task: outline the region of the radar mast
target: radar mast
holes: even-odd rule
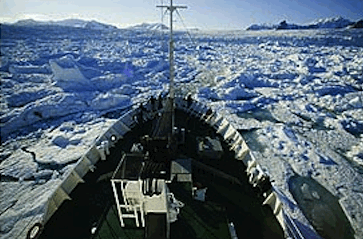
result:
[[[186,6],[174,6],[173,4],[173,0],[170,0],[170,5],[158,5],[157,7],[161,8],[165,8],[169,11],[170,15],[170,22],[169,26],[170,30],[169,51],[169,69],[170,75],[169,98],[169,109],[171,116],[171,137],[173,137],[174,133],[175,118],[174,105],[175,92],[174,85],[174,49],[173,28],[173,15],[174,11],[180,8],[181,9],[185,9],[188,7]]]

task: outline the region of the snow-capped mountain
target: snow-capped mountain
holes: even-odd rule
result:
[[[79,27],[84,28],[87,23],[87,21],[79,19],[65,19],[67,20],[63,20],[55,22],[55,24],[63,26],[75,27]]]
[[[300,26],[295,24],[287,23],[287,22],[285,19],[278,24],[272,25],[274,24],[265,24],[267,23],[261,24],[254,24],[247,28],[246,30],[252,30],[256,31],[263,30],[279,30],[286,29],[284,30],[301,29],[309,29],[309,27],[307,26]]]
[[[31,19],[26,19],[24,20],[20,20],[15,23],[9,25],[20,26],[26,26],[30,27],[43,26],[60,26],[80,28],[84,28],[94,30],[114,30],[118,28],[111,25],[98,22],[94,20],[90,21],[79,19],[69,19],[57,21],[38,21]],[[142,31],[159,30],[165,30],[170,29],[163,24],[159,23],[143,23],[133,26],[132,26],[127,29],[134,30]]]
[[[277,28],[277,25],[273,25],[264,23],[265,24],[254,24],[248,27],[246,30],[253,30],[257,31],[260,30],[272,30]]]
[[[165,30],[169,29],[168,27],[163,24],[159,23],[144,23],[129,27],[128,29],[144,31],[153,30]]]
[[[116,27],[111,25],[105,24],[95,21],[90,21],[85,24],[84,28],[95,30],[113,30],[117,29]]]
[[[276,30],[280,30],[287,29],[285,30],[300,29],[307,29],[309,28],[305,26],[301,26],[294,24],[288,23],[284,20],[285,21],[280,22],[276,29]]]
[[[34,26],[43,25],[47,25],[49,22],[36,21],[32,19],[27,19],[23,20],[20,20],[10,25],[19,26]]]
[[[338,16],[340,17],[326,18],[322,19],[318,19],[307,25],[300,25],[292,23],[289,23],[285,20],[276,25],[268,24],[254,24],[247,28],[246,30],[281,30],[304,29],[334,29],[345,28],[352,25],[356,24],[358,22],[354,22],[348,19],[342,18],[344,17]]]
[[[102,23],[92,20],[93,21],[89,21],[78,19],[69,19],[57,21],[38,21],[31,19],[27,19],[25,20],[20,20],[13,24],[11,25],[18,26],[32,26],[30,27],[39,26],[63,26],[67,27],[84,28],[96,30],[111,30],[118,29],[114,26]]]
[[[338,17],[319,19],[309,24],[310,27],[315,28],[344,28],[350,25],[354,24],[355,23],[351,21],[340,16]]]
[[[350,28],[363,28],[363,19],[361,20],[360,20],[353,24],[348,27]]]

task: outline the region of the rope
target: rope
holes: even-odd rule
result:
[[[185,30],[186,30],[187,34],[188,35],[190,39],[193,44],[193,45],[197,45],[196,44],[193,38],[192,38],[190,33],[188,29],[187,29],[183,19],[178,10],[176,10],[176,12],[180,19]]]
[[[152,32],[152,34],[149,39],[145,44],[146,45],[147,45],[151,42],[152,38],[156,33],[157,32],[159,32],[161,36],[162,31],[157,31],[157,29],[153,29]],[[161,14],[161,19],[163,25],[163,23],[164,16],[167,12],[167,11],[166,9],[165,12]],[[162,12],[162,9],[161,10]]]

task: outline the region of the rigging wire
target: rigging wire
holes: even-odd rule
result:
[[[186,30],[188,37],[189,35],[190,41],[194,44],[192,45],[196,45],[196,44],[189,31],[186,27],[186,26],[183,19],[178,10],[176,10],[176,12],[180,19],[185,30]]]
[[[161,23],[164,24],[164,15],[166,12],[166,10],[163,14],[163,10],[164,9],[160,8],[161,14]],[[161,0],[161,4],[163,7],[164,3],[163,5],[163,0]]]
[[[163,30],[162,27],[163,25],[161,25],[159,31],[158,30],[156,26],[156,28],[152,30],[152,34],[149,38],[148,41],[146,41],[145,45],[147,46],[151,41],[154,36],[155,36],[156,32],[159,32],[160,34],[161,35],[163,31],[161,30]],[[167,12],[167,9],[162,15],[162,22],[164,17],[164,16]],[[161,23],[163,24],[163,22]]]

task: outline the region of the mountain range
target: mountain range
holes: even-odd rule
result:
[[[39,26],[60,26],[80,28],[98,30],[117,30],[118,28],[112,25],[101,23],[93,20],[89,21],[78,19],[69,19],[57,21],[38,21],[31,19],[26,19],[24,20],[20,20],[12,24],[7,24],[7,25],[32,27]],[[165,30],[170,29],[163,24],[159,23],[143,23],[133,26],[127,28],[127,29],[143,31],[154,30]]]
[[[282,21],[278,24],[272,25],[274,24],[254,24],[248,27],[246,30],[284,30],[307,29],[330,29],[353,28],[362,28],[363,23],[363,19],[356,22],[346,19],[340,16],[338,17],[320,19],[316,20],[311,23],[307,25],[300,25],[292,23],[287,23],[286,20]]]
[[[138,30],[165,30],[169,29],[168,27],[163,24],[159,23],[141,23],[143,24],[139,24],[134,26],[132,26],[127,29]]]
[[[256,31],[261,30],[281,30],[286,29],[290,30],[299,29],[330,29],[353,28],[363,28],[363,19],[355,22],[341,17],[330,18],[318,19],[307,25],[300,25],[292,23],[287,23],[286,19],[278,24],[254,24],[248,27],[246,30],[252,30]],[[57,21],[38,21],[31,19],[27,19],[25,20],[20,20],[12,24],[5,23],[6,25],[21,26],[60,26],[80,28],[95,30],[116,30],[119,29],[115,26],[103,23],[98,22],[93,20],[89,21],[78,19],[69,19]],[[170,29],[163,24],[159,23],[143,23],[126,28],[127,29],[141,31],[146,31],[165,30]]]
[[[117,27],[107,24],[102,23],[92,20],[93,21],[89,21],[78,19],[69,19],[57,21],[38,21],[31,19],[27,19],[23,20],[20,20],[10,25],[19,26],[59,26],[72,27],[89,29],[98,30],[113,30],[117,29]]]

